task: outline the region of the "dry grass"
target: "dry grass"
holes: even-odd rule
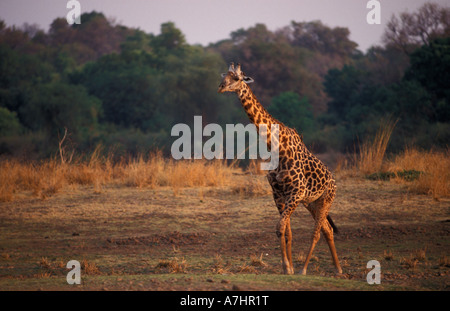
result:
[[[267,265],[267,263],[263,261],[263,255],[262,252],[260,256],[251,255],[250,258],[250,265],[256,267],[266,267]]]
[[[88,262],[85,258],[81,263],[81,268],[86,275],[100,275],[101,273],[99,269],[95,263],[93,262]]]
[[[218,274],[230,274],[230,263],[225,263],[222,258],[221,255],[217,254],[216,255],[213,262],[212,272]]]
[[[427,248],[425,247],[426,248],[414,250],[412,253],[410,253],[409,257],[402,257],[400,260],[400,264],[403,268],[415,270],[417,266],[420,262],[426,262],[427,260],[426,251],[427,253]]]
[[[450,196],[450,150],[442,151],[422,151],[415,148],[407,148],[401,153],[390,160],[385,160],[386,149],[395,126],[396,122],[389,121],[382,124],[374,139],[361,145],[359,153],[353,154],[353,170],[365,176],[373,174],[383,174],[387,176],[394,176],[393,181],[399,183],[404,183],[411,192],[430,195],[436,199]]]
[[[61,259],[57,260],[59,259],[50,260],[46,257],[42,257],[39,262],[39,265],[44,271],[39,274],[35,275],[38,278],[45,278],[56,275],[65,275],[67,272],[66,263]],[[99,273],[98,269],[97,269],[94,264],[95,270],[96,268],[97,273],[91,273],[92,269],[85,270],[86,274],[99,274]],[[85,260],[84,265],[86,265],[86,261]],[[83,263],[82,266],[83,268]]]
[[[248,197],[257,196],[267,195],[272,193],[270,186],[267,181],[265,177],[249,176],[244,182],[239,184],[232,187],[232,193],[238,194],[244,197]]]
[[[423,261],[422,262],[427,260],[426,254],[427,250],[427,247],[423,248],[425,249],[419,249],[414,251],[412,255],[413,258],[419,261]]]
[[[259,160],[250,160],[249,164],[247,168],[247,172],[252,175],[266,175],[267,173],[268,172],[261,169],[261,164],[264,163],[263,161]]]
[[[239,273],[243,273],[256,274],[257,272],[257,271],[254,266],[249,265],[244,263],[237,269],[239,269]]]
[[[52,159],[38,163],[23,163],[16,160],[4,160],[0,162],[0,202],[8,202],[14,200],[18,191],[29,191],[34,195],[43,199],[47,198],[57,193],[62,189],[68,186],[82,186],[89,185],[93,186],[95,192],[101,192],[104,185],[109,184],[114,184],[140,188],[152,188],[160,186],[168,186],[173,187],[175,193],[181,187],[211,186],[220,186],[230,183],[233,170],[223,161],[207,161],[203,160],[189,161],[165,159],[160,152],[150,153],[147,157],[141,156],[135,159],[130,159],[115,163],[108,157],[101,156],[98,147],[87,160],[80,158],[69,162]]]
[[[439,258],[438,262],[439,266],[446,267],[450,267],[450,261],[448,257],[444,255],[443,256]]]
[[[403,268],[408,269],[410,269],[415,270],[419,261],[420,260],[416,259],[412,256],[408,257],[404,257],[400,259],[400,264]]]
[[[359,152],[354,154],[354,163],[360,172],[364,174],[372,174],[381,171],[387,147],[391,136],[397,122],[387,121],[381,124],[379,129],[376,134],[374,139],[372,141],[368,140],[364,143],[360,145]]]
[[[400,154],[391,161],[387,163],[387,170],[395,172],[409,170],[415,170],[421,172],[420,176],[415,180],[409,183],[408,186],[410,190],[420,194],[427,194],[433,196],[433,198],[437,199],[450,196],[450,150],[440,152],[436,151],[421,151],[417,149],[407,148],[404,152]],[[397,178],[396,182],[404,182]]]
[[[385,249],[384,252],[383,256],[385,260],[390,261],[394,259],[394,258],[393,254],[391,250],[386,251]]]
[[[157,269],[163,269],[168,270],[169,273],[186,273],[186,270],[188,266],[186,260],[183,258],[179,259],[175,257],[171,259],[166,259],[160,260],[158,264],[156,266]]]

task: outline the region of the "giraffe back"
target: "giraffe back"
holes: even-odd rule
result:
[[[290,195],[298,193],[304,193],[303,203],[308,203],[316,200],[323,195],[328,188],[334,194],[335,182],[331,173],[327,166],[309,151],[303,142],[302,138],[295,129],[284,126],[280,129],[279,146],[279,166],[274,170],[269,172],[268,177],[273,188],[274,186],[286,195]]]

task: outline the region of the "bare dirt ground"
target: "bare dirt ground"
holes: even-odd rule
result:
[[[261,194],[249,195],[244,186],[241,191],[236,191],[236,185],[243,185],[245,180],[253,179],[265,185],[264,176],[236,175],[236,184],[228,187],[181,188],[175,191],[170,188],[141,189],[119,186],[105,186],[99,191],[89,187],[68,188],[52,197],[42,200],[34,197],[29,193],[22,193],[17,201],[0,204],[0,290],[449,290],[450,282],[449,266],[450,199],[435,200],[428,196],[408,193],[404,186],[387,181],[370,181],[341,173],[337,175],[338,194],[330,213],[340,232],[336,237],[337,250],[344,271],[344,275],[335,275],[328,247],[323,239],[319,241],[308,269],[308,275],[282,276],[279,242],[275,234],[275,227],[279,216],[269,192],[262,189]],[[312,218],[303,206],[299,206],[292,217],[294,269],[299,272],[308,249],[313,226]],[[68,285],[66,281],[68,270],[65,266],[70,259],[82,262],[82,285]],[[381,263],[381,285],[367,285],[367,262],[374,259]]]

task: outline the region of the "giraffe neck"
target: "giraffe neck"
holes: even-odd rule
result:
[[[269,114],[265,108],[261,104],[253,93],[248,85],[244,83],[242,88],[237,92],[238,96],[245,111],[249,118],[250,122],[254,124],[257,128],[261,124],[265,124],[269,130],[272,124],[278,124],[282,125],[282,123],[277,120]]]
[[[309,153],[309,152],[304,144],[302,136],[297,133],[297,131],[286,126],[281,122],[273,117],[269,113],[257,99],[247,84],[244,85],[237,93],[242,105],[248,116],[251,122],[255,125],[258,132],[259,132],[259,124],[265,124],[267,133],[267,144],[268,148],[271,148],[271,126],[276,123],[279,127],[279,141],[280,159],[284,156],[285,152],[281,151],[287,147],[285,145],[286,141],[286,136],[292,135],[298,137],[296,144],[298,146],[298,150],[302,153]]]

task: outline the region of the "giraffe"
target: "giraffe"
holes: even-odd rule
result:
[[[270,115],[257,99],[248,85],[255,81],[243,73],[239,63],[235,68],[232,62],[227,73],[222,74],[223,78],[218,90],[219,93],[234,92],[238,95],[242,105],[251,122],[257,126],[265,123],[267,130],[267,143],[270,148],[270,129],[272,124],[278,124],[279,130],[279,166],[275,169],[268,171],[267,178],[272,188],[273,197],[280,216],[276,229],[277,236],[280,240],[282,257],[282,266],[284,274],[294,274],[292,259],[292,235],[290,221],[290,216],[301,202],[314,218],[315,223],[310,246],[301,274],[305,275],[314,249],[320,237],[320,230],[324,235],[328,245],[338,274],[343,273],[338,258],[334,241],[333,230],[337,233],[337,229],[328,213],[336,194],[336,183],[329,169],[309,151],[303,142],[302,136],[298,134],[296,130],[288,127]]]

